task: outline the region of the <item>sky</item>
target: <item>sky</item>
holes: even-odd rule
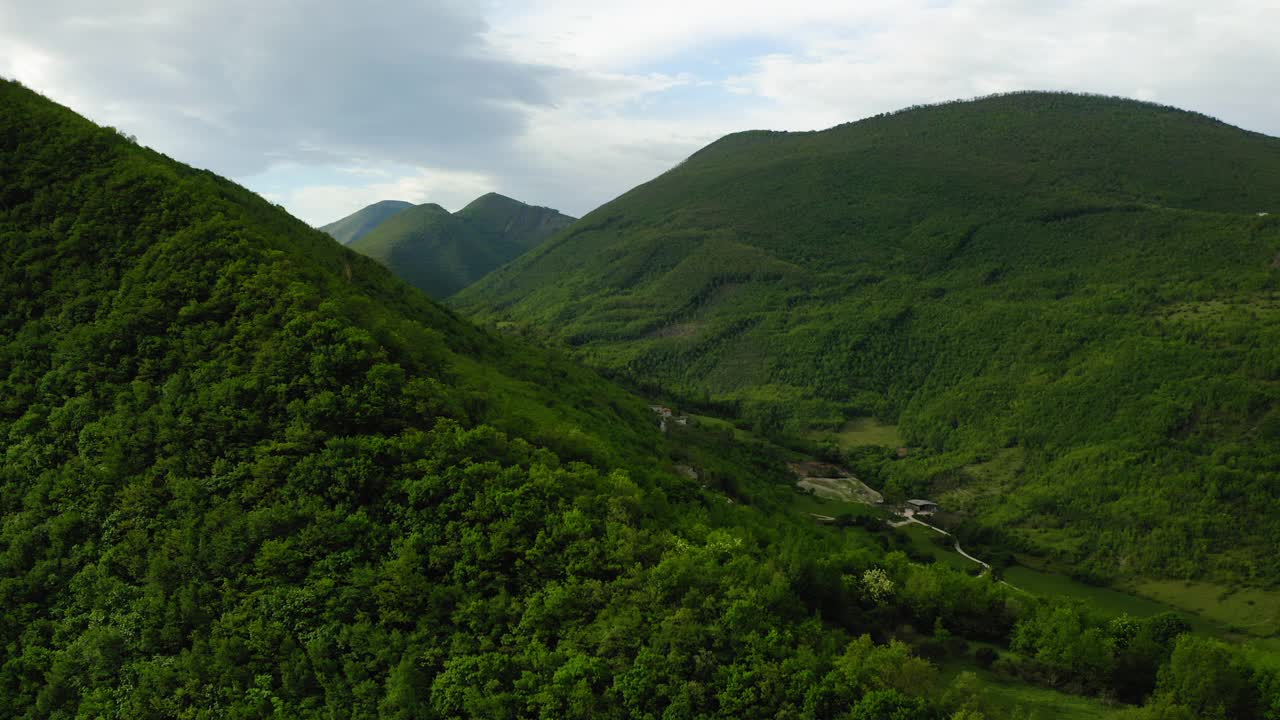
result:
[[[839,2],[727,0],[363,0],[0,0],[0,76],[14,78],[104,125],[110,125],[179,160],[230,177],[315,225],[324,224],[383,198],[438,203],[453,211],[490,190],[579,216],[656,176],[723,134],[748,129],[815,130],[912,105],[1025,89],[1085,91],[1143,99],[1202,112],[1247,129],[1280,136],[1280,42],[1280,4],[1269,0],[851,0]]]

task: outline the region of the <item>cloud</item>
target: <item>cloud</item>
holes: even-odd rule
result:
[[[792,0],[650,0],[644,4],[603,0],[379,0],[363,3],[305,0],[259,3],[246,0],[45,0],[0,4],[0,71],[184,161],[230,175],[278,199],[310,223],[327,222],[357,209],[381,192],[457,206],[488,189],[578,215],[669,168],[719,135],[748,128],[815,130],[908,105],[1018,89],[1068,89],[1144,98],[1204,112],[1250,129],[1280,136],[1280,97],[1272,88],[1280,67],[1280,47],[1270,36],[1280,22],[1280,6],[1249,0],[1059,0]]]
[[[330,182],[319,182],[313,177],[301,182],[289,176],[299,171],[297,167],[282,166],[255,177],[253,183],[267,199],[283,205],[295,215],[317,226],[338,219],[353,211],[382,200],[402,200],[416,204],[434,202],[454,211],[493,188],[497,182],[490,175],[463,171],[442,171],[398,167],[393,169],[339,168]]]
[[[546,84],[556,73],[555,69],[501,58],[489,50],[482,36],[486,24],[466,4],[451,2],[351,2],[328,0],[259,3],[251,0],[193,1],[84,2],[52,1],[8,4],[0,12],[0,40],[26,51],[0,51],[0,68],[103,122],[117,125],[189,162],[235,176],[251,175],[279,162],[343,162],[354,154],[456,169],[470,163],[470,154],[503,145],[523,133],[529,109],[552,103]]]
[[[562,0],[554,3],[518,2],[507,5],[487,35],[513,57],[571,67],[607,68],[622,72],[731,42],[768,48],[751,58],[736,58],[739,70],[722,81],[725,88],[747,98],[764,101],[737,115],[737,128],[817,129],[909,105],[1018,89],[1068,89],[1150,99],[1204,112],[1255,130],[1280,135],[1280,98],[1270,89],[1280,68],[1280,46],[1271,38],[1280,22],[1280,6],[1248,0],[1225,0],[1208,4],[1186,0],[862,0],[858,2],[811,0],[781,3],[770,0],[652,0],[644,4]]]
[[[654,176],[721,134],[747,129],[815,130],[911,105],[1023,89],[1056,89],[1104,93],[1157,101],[1205,112],[1247,128],[1280,136],[1280,97],[1271,88],[1280,69],[1280,47],[1269,36],[1280,23],[1280,7],[1248,0],[1225,0],[1208,5],[1186,0],[1079,0],[1049,3],[1037,0],[888,0],[777,2],[773,0],[651,0],[645,4],[580,0],[514,2],[501,5],[486,36],[510,56],[582,72],[630,73],[655,68],[681,74],[684,83],[595,115],[567,102],[532,114],[527,136],[548,149],[539,162],[574,182],[595,203]],[[664,109],[664,99],[698,89],[698,101]]]
[[[752,70],[728,81],[737,91],[768,99],[801,123],[787,122],[783,112],[773,115],[781,127],[822,126],[914,104],[1020,89],[1057,89],[1103,93],[1147,99],[1205,112],[1252,129],[1280,134],[1280,99],[1267,89],[1280,65],[1280,48],[1268,36],[1280,17],[1280,11],[1259,3],[1225,1],[1206,9],[1202,3],[1130,1],[1052,3],[975,0],[947,4],[907,3],[856,33],[827,32],[810,38],[795,51],[759,57]]]

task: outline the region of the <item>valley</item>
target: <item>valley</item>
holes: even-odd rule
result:
[[[1267,322],[1280,225],[1239,211],[1280,186],[1274,143],[1180,111],[1093,97],[1033,94],[917,109],[819,133],[732,135],[579,221],[490,193],[455,214],[428,203],[352,219],[348,246],[229,180],[179,163],[14,82],[0,82],[0,717],[25,718],[635,718],[1237,718],[1265,720],[1279,707],[1273,542],[1276,327]],[[1238,166],[1192,181],[1117,150],[1042,152],[1066,112],[1105,139],[1120,117],[1157,141],[1201,140],[1189,153],[1224,153]],[[456,284],[425,287],[360,245],[399,246],[429,230],[452,249],[414,250]],[[893,508],[926,497],[942,505],[927,522],[894,525]],[[476,238],[526,246],[503,260]],[[475,252],[494,267],[451,262]]]
[[[1011,551],[1039,556],[1108,584],[1136,577],[1207,582],[1223,587],[1277,588],[1277,506],[1278,330],[1270,309],[1277,282],[1280,220],[1257,212],[1280,195],[1280,141],[1173,108],[1110,98],[1053,93],[1016,93],[891,113],[813,133],[744,132],[713,142],[684,163],[594,211],[551,240],[459,293],[450,303],[469,317],[549,342],[614,377],[712,407],[762,436],[805,439],[846,457],[854,473],[889,497],[935,497],[986,529],[1002,532]],[[857,449],[861,443],[908,449],[906,456]]]
[[[1041,557],[1017,552],[1017,545],[1003,548],[1008,564],[1000,568],[1000,577],[1015,587],[1040,596],[1074,599],[1111,616],[1145,617],[1174,611],[1198,631],[1235,642],[1267,647],[1280,639],[1280,591],[1254,587],[1185,580],[1127,577],[1109,584],[1089,583],[1073,578],[1071,566]],[[803,503],[804,511],[815,517],[835,519],[836,514],[868,514],[880,517],[909,538],[915,551],[963,572],[976,573],[985,562],[952,547],[950,539],[942,543],[934,531],[890,513],[887,508],[874,508],[884,501],[883,496],[850,476],[842,481],[856,484],[847,489],[827,489],[824,485],[802,480],[796,484],[816,496],[813,503]],[[867,417],[848,422],[839,433],[813,433],[807,438],[828,453],[832,444],[845,453],[877,448],[879,452],[901,454],[909,449],[896,447],[900,441],[895,428]],[[962,516],[982,494],[1002,491],[996,481],[1024,470],[1018,453],[1009,450],[987,462],[968,467],[968,474],[986,481],[938,494],[945,509],[957,509]],[[841,475],[848,471],[832,469],[824,474]]]

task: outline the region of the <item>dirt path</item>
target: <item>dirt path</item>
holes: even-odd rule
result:
[[[952,539],[954,550],[965,558],[980,565],[983,569],[983,574],[991,572],[991,565],[967,553],[951,533],[916,518],[913,511],[907,509],[902,516],[905,520],[888,523],[893,527],[900,527],[912,523],[919,524]],[[1017,591],[1030,594],[1026,591],[1003,580],[999,580],[1000,583]]]

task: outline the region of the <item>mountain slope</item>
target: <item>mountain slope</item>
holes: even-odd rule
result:
[[[436,204],[425,204],[399,212],[350,245],[353,249],[384,264],[404,280],[436,298],[446,298],[536,245],[575,220],[549,208],[536,207],[490,192],[452,215]]]
[[[882,552],[867,532],[837,533],[754,509],[792,494],[768,448],[739,449],[692,431],[674,448],[640,401],[556,355],[487,335],[392,277],[385,269],[335,243],[242,188],[144,149],[14,84],[0,81],[0,642],[0,716],[138,718],[631,717],[673,715],[838,714],[862,705],[942,714],[959,702],[903,644],[880,646],[855,636],[904,620],[928,627],[936,610],[917,593],[884,594],[884,587],[950,587],[946,623],[982,638],[1010,632],[1021,605],[993,583],[900,560],[881,568]],[[678,460],[699,465],[707,484],[734,477],[734,503],[670,470]],[[875,569],[881,599],[861,601],[849,581]]]
[[[556,355],[481,332],[361,257],[234,184],[148,151],[12,83],[0,81],[0,642],[0,716],[27,718],[396,718],[871,717],[984,718],[1015,712],[1004,697],[990,704],[972,673],[943,683],[933,667],[890,636],[899,634],[934,652],[966,649],[960,637],[1009,644],[1001,668],[1135,701],[1156,690],[1160,717],[1184,717],[1205,706],[1250,720],[1277,706],[1275,675],[1229,647],[1192,635],[1171,615],[1105,622],[1075,606],[1041,602],[996,583],[882,551],[902,543],[873,519],[840,530],[764,510],[794,495],[774,450],[692,427],[661,434],[643,403]],[[672,470],[672,462],[697,464],[705,487]]]
[[[377,202],[339,220],[320,227],[319,230],[325,232],[344,245],[348,245],[362,237],[387,219],[404,210],[413,207],[412,203],[394,200],[386,200]]]
[[[708,397],[765,431],[837,430],[846,418],[872,414],[897,424],[912,449],[905,461],[864,459],[865,469],[894,496],[930,495],[1003,535],[1012,547],[1054,557],[1102,576],[1208,574],[1246,582],[1280,582],[1280,562],[1267,550],[1280,542],[1280,355],[1280,141],[1172,108],[1094,96],[1028,93],[909,110],[813,133],[747,132],[718,140],[669,172],[598,209],[555,238],[458,295],[455,305],[481,318],[550,335],[569,343],[588,362],[694,398]]]
[[[497,238],[500,244],[513,245],[524,250],[533,248],[576,220],[550,208],[532,206],[496,193],[486,193],[455,213],[464,223],[479,233]]]

